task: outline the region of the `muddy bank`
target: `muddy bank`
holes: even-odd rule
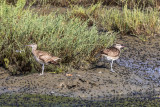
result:
[[[86,71],[76,71],[72,72],[72,74],[74,76],[68,77],[64,74],[55,74],[45,73],[45,75],[40,77],[39,73],[32,74],[25,76],[21,76],[17,77],[13,76],[8,76],[1,79],[0,86],[0,93],[17,93],[44,94],[53,94],[55,95],[75,97],[87,98],[103,97],[115,95],[123,95],[130,94],[131,92],[135,93],[139,92],[143,93],[146,91],[148,92],[153,91],[152,85],[142,80],[141,83],[136,81],[136,79],[140,79],[139,77],[133,74],[132,75],[127,73],[126,75],[121,75],[117,73],[113,73],[108,70],[108,69],[104,68],[100,68],[98,69]],[[130,80],[135,80],[136,83],[131,84]],[[142,88],[141,84],[142,85],[144,86]],[[121,69],[122,70],[126,68]]]
[[[117,39],[117,43],[123,43],[126,47],[122,52],[121,57],[112,65],[116,73],[110,72],[110,63],[106,61],[105,67],[102,62],[97,63],[92,69],[86,71],[78,70],[71,70],[67,72],[73,75],[67,77],[65,73],[57,74],[46,73],[42,76],[39,75],[39,73],[36,73],[25,76],[9,76],[6,70],[2,68],[0,70],[0,94],[5,93],[20,93],[39,94],[43,94],[61,96],[65,96],[82,98],[87,99],[97,98],[101,98],[113,96],[123,96],[130,95],[128,96],[141,95],[148,95],[156,93],[159,93],[160,89],[159,87],[160,85],[159,81],[160,77],[160,61],[159,57],[160,53],[160,37],[158,36],[147,41],[143,42],[135,37],[130,37],[126,36],[120,39]]]
[[[90,99],[95,98],[99,98],[118,95],[137,94],[145,93],[146,92],[150,93],[157,89],[158,90],[159,90],[158,86],[155,84],[151,84],[150,81],[145,80],[134,74],[127,73],[125,74],[113,73],[108,70],[108,69],[104,68],[100,68],[98,69],[86,71],[76,71],[72,72],[72,74],[74,76],[68,77],[64,74],[55,74],[45,73],[44,76],[40,76],[39,73],[32,74],[25,76],[21,76],[17,77],[13,76],[8,76],[0,79],[0,94],[5,93],[21,93],[38,94],[42,94],[62,96],[77,97],[84,98],[84,99],[88,98]],[[123,67],[120,69],[123,70],[128,71]]]

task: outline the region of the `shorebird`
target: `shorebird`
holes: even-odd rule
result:
[[[25,45],[28,46],[32,47],[32,53],[34,56],[35,60],[41,64],[42,66],[42,73],[39,74],[42,75],[44,74],[44,65],[48,65],[49,63],[56,64],[58,63],[56,62],[62,58],[59,58],[55,56],[53,56],[48,53],[43,51],[37,50],[37,44],[34,43],[30,45]]]
[[[120,56],[120,52],[122,52],[119,50],[125,46],[122,46],[121,44],[117,44],[113,47],[112,47],[102,50],[101,53],[102,56],[106,58],[104,59],[111,60],[111,71],[114,72],[115,72],[112,67],[113,63],[113,61],[117,60]]]

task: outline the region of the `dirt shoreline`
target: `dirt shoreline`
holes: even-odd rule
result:
[[[117,40],[118,43],[123,43],[127,48],[122,53],[120,59],[116,61],[113,66],[116,73],[110,72],[110,66],[108,61],[105,66],[100,66],[101,62],[94,68],[86,71],[78,70],[72,70],[68,72],[73,75],[67,77],[65,73],[57,74],[53,74],[45,72],[44,76],[40,76],[39,73],[30,74],[25,76],[10,76],[4,68],[0,68],[0,94],[7,93],[13,94],[14,93],[18,93],[39,94],[43,94],[61,96],[66,96],[85,99],[101,98],[115,96],[124,96],[128,95],[130,96],[146,94],[153,93],[160,94],[160,84],[159,80],[160,76],[160,66],[159,62],[160,60],[158,56],[160,55],[160,37],[158,36],[145,42],[142,41],[135,37],[129,37],[127,36]],[[158,67],[154,70],[152,78],[145,70],[138,68],[124,66],[123,63],[124,59],[126,60],[131,58],[134,57],[134,62],[130,62],[133,64],[139,59],[143,58],[143,60],[148,61],[151,65]],[[153,65],[152,61],[154,62]]]
[[[151,84],[147,81],[142,79],[136,75],[134,74],[120,75],[117,73],[113,73],[109,71],[105,68],[99,68],[97,71],[97,69],[90,71],[75,71],[70,73],[74,76],[68,77],[64,74],[54,74],[46,73],[42,76],[39,75],[39,73],[36,73],[25,76],[21,76],[17,77],[13,76],[7,76],[3,78],[1,78],[0,87],[0,94],[5,93],[11,93],[9,94],[16,93],[39,94],[43,94],[61,96],[66,96],[79,98],[86,99],[100,98],[104,97],[115,96],[129,95],[133,94],[133,95],[137,94],[148,93],[154,92],[159,90],[158,85],[154,84]],[[141,79],[141,82],[139,82],[139,79]]]

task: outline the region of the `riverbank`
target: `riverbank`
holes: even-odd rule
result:
[[[156,36],[148,41],[144,42],[135,37],[126,36],[120,39],[117,39],[117,42],[123,43],[126,47],[122,52],[120,59],[117,60],[113,67],[116,72],[110,72],[110,64],[108,61],[104,67],[102,62],[97,63],[95,66],[87,70],[78,70],[72,69],[65,73],[54,74],[45,72],[44,76],[40,76],[39,73],[35,73],[24,76],[25,75],[17,76],[12,76],[8,75],[7,71],[2,68],[1,67],[0,84],[0,94],[5,93],[11,93],[9,94],[17,93],[40,94],[61,96],[65,96],[77,98],[88,99],[96,99],[114,96],[125,96],[144,95],[159,94],[159,89],[160,91],[159,85],[160,85],[159,81],[158,81],[160,77],[159,73],[160,73],[159,59],[158,55],[160,55],[159,50],[160,42],[160,37]],[[128,61],[127,64],[133,66],[128,66],[123,62]],[[65,74],[72,74],[69,76]],[[131,39],[129,38],[133,38],[133,42]],[[146,63],[145,65],[145,61],[147,61]],[[150,69],[150,73],[149,70],[147,70]]]

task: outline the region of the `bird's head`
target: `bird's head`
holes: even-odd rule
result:
[[[120,44],[116,44],[115,47],[119,49],[124,48],[122,47],[126,47]]]
[[[26,45],[27,46],[33,47],[31,48],[34,50],[38,49],[37,48],[37,44],[33,43],[34,44]]]

